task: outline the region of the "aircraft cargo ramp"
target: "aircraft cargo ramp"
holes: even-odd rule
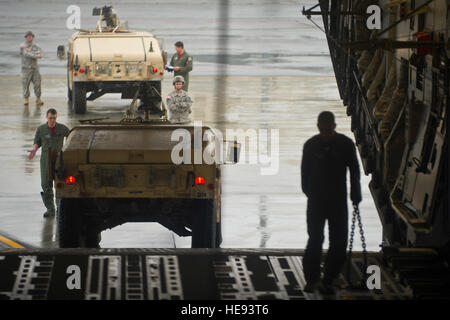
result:
[[[144,299],[157,300],[186,300],[209,299],[247,300],[282,299],[312,300],[323,299],[354,300],[381,300],[449,298],[448,286],[449,280],[448,265],[432,250],[401,251],[402,249],[385,248],[383,253],[369,252],[367,256],[368,265],[380,266],[381,282],[381,290],[357,289],[350,287],[345,275],[340,274],[337,293],[331,297],[305,293],[303,289],[305,285],[302,268],[302,260],[303,250],[279,249],[44,249],[0,249],[0,299],[60,299],[113,300],[117,299],[138,300]],[[362,276],[363,257],[361,252],[354,252],[352,260],[350,274],[353,284],[361,280]]]

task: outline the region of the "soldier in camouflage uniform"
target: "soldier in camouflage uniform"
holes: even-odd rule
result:
[[[20,54],[22,58],[22,83],[23,89],[24,105],[29,105],[29,98],[30,94],[29,89],[30,82],[32,81],[36,98],[36,106],[44,105],[40,98],[41,94],[41,77],[39,71],[39,67],[37,63],[37,60],[42,58],[42,50],[37,45],[33,43],[34,38],[34,34],[29,30],[25,35],[26,41],[21,45],[20,50]]]
[[[190,122],[189,115],[191,112],[190,108],[193,102],[186,92],[182,88],[185,82],[182,76],[177,76],[173,79],[173,83],[175,90],[168,95],[166,103],[169,111],[169,121],[173,123],[181,123]]]
[[[191,56],[184,50],[184,45],[181,41],[175,42],[175,47],[176,53],[172,56],[171,60],[170,65],[174,67],[174,76],[182,76],[184,79],[184,84],[182,89],[187,92],[189,84],[189,72],[192,71],[193,65],[193,60]]]
[[[42,147],[40,162],[41,184],[43,192],[41,194],[42,199],[47,210],[44,214],[44,217],[55,216],[55,209],[53,187],[53,178],[49,171],[49,163],[55,161],[57,155],[63,146],[64,137],[67,137],[69,133],[69,128],[62,124],[56,123],[57,113],[55,109],[49,109],[46,116],[47,122],[37,128],[34,140],[33,149],[28,151],[29,153],[29,159],[33,159],[39,147]],[[57,198],[57,205],[59,202]]]

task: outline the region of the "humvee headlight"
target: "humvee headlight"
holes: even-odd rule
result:
[[[108,69],[108,65],[106,64],[96,64],[95,67],[95,71],[97,75],[100,74],[108,74],[109,70]]]
[[[137,72],[138,68],[137,69],[137,65],[129,65],[129,72]]]

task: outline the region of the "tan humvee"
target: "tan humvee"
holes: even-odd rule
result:
[[[142,102],[143,107],[148,109],[154,113],[160,112],[161,96],[161,84],[164,74],[164,68],[167,61],[167,53],[162,50],[161,40],[150,33],[128,30],[123,22],[117,19],[112,7],[104,7],[100,8],[95,8],[93,14],[101,16],[95,30],[80,30],[74,33],[69,41],[68,50],[67,78],[68,84],[68,99],[72,102],[75,113],[82,114],[86,113],[86,100],[93,100],[107,93],[122,93],[122,99],[131,99],[136,95]],[[102,21],[106,21],[107,25],[102,27]],[[90,91],[90,96],[86,96]]]
[[[181,236],[192,235],[192,247],[218,247],[221,242],[221,162],[194,164],[195,153],[202,155],[210,143],[216,143],[216,139],[200,142],[196,149],[194,144],[195,130],[203,137],[206,131],[213,132],[209,127],[201,126],[168,124],[165,119],[136,123],[107,123],[76,126],[72,129],[56,164],[56,197],[61,199],[58,211],[59,241],[61,247],[98,247],[100,231],[128,222],[157,222]],[[185,130],[190,139],[191,151],[180,153],[184,156],[191,155],[191,161],[185,161],[181,164],[175,164],[172,158],[172,153],[179,141],[172,141],[172,133],[177,129]],[[227,156],[234,164],[239,156],[235,149],[229,148],[233,154]]]

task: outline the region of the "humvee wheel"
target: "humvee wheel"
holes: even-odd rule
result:
[[[84,114],[86,111],[86,88],[85,84],[81,83],[73,82],[73,86],[72,95],[71,93],[73,104],[74,112],[77,114]]]
[[[67,75],[67,91],[68,89],[67,93],[68,101],[72,101],[72,91],[69,86],[69,75]]]
[[[220,246],[222,242],[222,235],[221,226],[221,222],[217,222],[219,223],[216,223],[216,248],[220,248]]]
[[[195,214],[193,218],[192,233],[192,237],[191,248],[213,248],[217,247],[217,238],[216,240],[217,228],[216,218],[215,201],[213,200],[197,200],[196,210]]]
[[[101,238],[101,234],[93,231],[89,230],[87,235],[85,245],[82,247],[91,248],[100,248],[99,243],[100,245]]]
[[[150,114],[154,114],[159,115],[162,113],[161,105],[161,101],[158,102],[154,101],[149,105],[151,106],[149,112]]]
[[[81,219],[80,212],[77,212],[77,208],[76,199],[64,198],[60,201],[57,218],[58,225],[59,247],[62,248],[76,248],[81,246]]]

